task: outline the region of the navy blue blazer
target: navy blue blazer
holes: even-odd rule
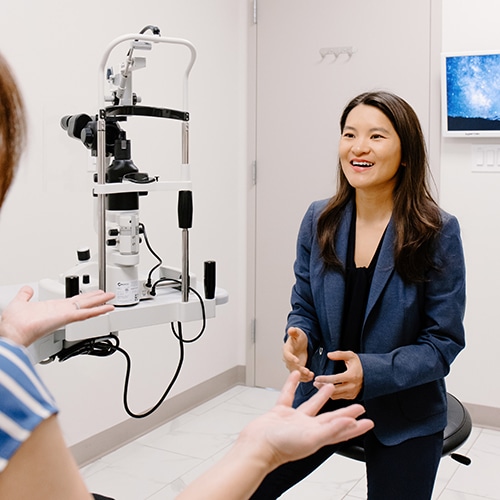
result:
[[[390,220],[382,245],[374,273],[363,324],[359,356],[363,367],[364,381],[361,398],[367,414],[375,423],[374,433],[384,445],[394,445],[414,437],[429,435],[444,429],[447,423],[446,391],[444,378],[449,372],[451,363],[465,345],[463,322],[465,307],[465,266],[459,224],[455,217],[441,210],[443,225],[434,256],[438,269],[428,271],[428,282],[408,285],[395,270],[393,246],[394,242],[394,223]],[[287,329],[292,326],[301,328],[308,335],[308,366],[316,375],[333,374],[333,362],[326,357],[328,352],[339,350],[344,300],[345,281],[341,272],[324,269],[316,234],[317,220],[328,200],[322,200],[311,204],[301,224],[297,244],[297,255],[294,267],[296,281],[292,289],[291,302],[292,309],[288,316]],[[349,229],[354,204],[350,203],[346,209],[336,239],[336,254],[344,264],[346,260]],[[299,384],[293,406],[298,406],[316,391],[311,382]]]

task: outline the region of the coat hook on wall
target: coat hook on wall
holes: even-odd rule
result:
[[[350,46],[346,46],[342,47],[328,47],[322,48],[319,50],[322,62],[327,56],[333,56],[332,62],[335,62],[339,56],[345,54],[347,57],[346,62],[350,60],[353,55],[356,51],[354,47]]]

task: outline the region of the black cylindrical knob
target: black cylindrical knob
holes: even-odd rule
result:
[[[68,299],[68,297],[72,297],[77,295],[80,293],[79,284],[79,276],[75,275],[69,275],[71,276],[66,276],[65,281],[65,295]]]
[[[179,228],[184,229],[188,229],[192,227],[193,208],[192,195],[192,191],[179,191],[178,195],[178,218]]]
[[[90,254],[90,250],[87,246],[86,248],[82,248],[77,250],[77,253],[78,261],[82,262],[90,260],[91,256]]]
[[[204,283],[205,299],[214,299],[215,295],[216,283],[216,261],[204,261]]]

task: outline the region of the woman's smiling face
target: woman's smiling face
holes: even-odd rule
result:
[[[348,115],[342,133],[339,145],[339,156],[343,172],[351,186],[359,190],[393,191],[396,181],[396,175],[401,165],[401,144],[400,139],[391,122],[383,112],[373,106],[361,104],[352,109]]]

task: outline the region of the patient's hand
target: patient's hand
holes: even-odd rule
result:
[[[114,306],[106,303],[114,298],[114,294],[101,291],[94,291],[78,295],[70,298],[30,302],[34,292],[30,286],[23,286],[19,291],[16,296],[7,306],[2,313],[0,324],[0,336],[5,337],[21,345],[28,346],[36,340],[70,323],[87,319],[112,311]]]

